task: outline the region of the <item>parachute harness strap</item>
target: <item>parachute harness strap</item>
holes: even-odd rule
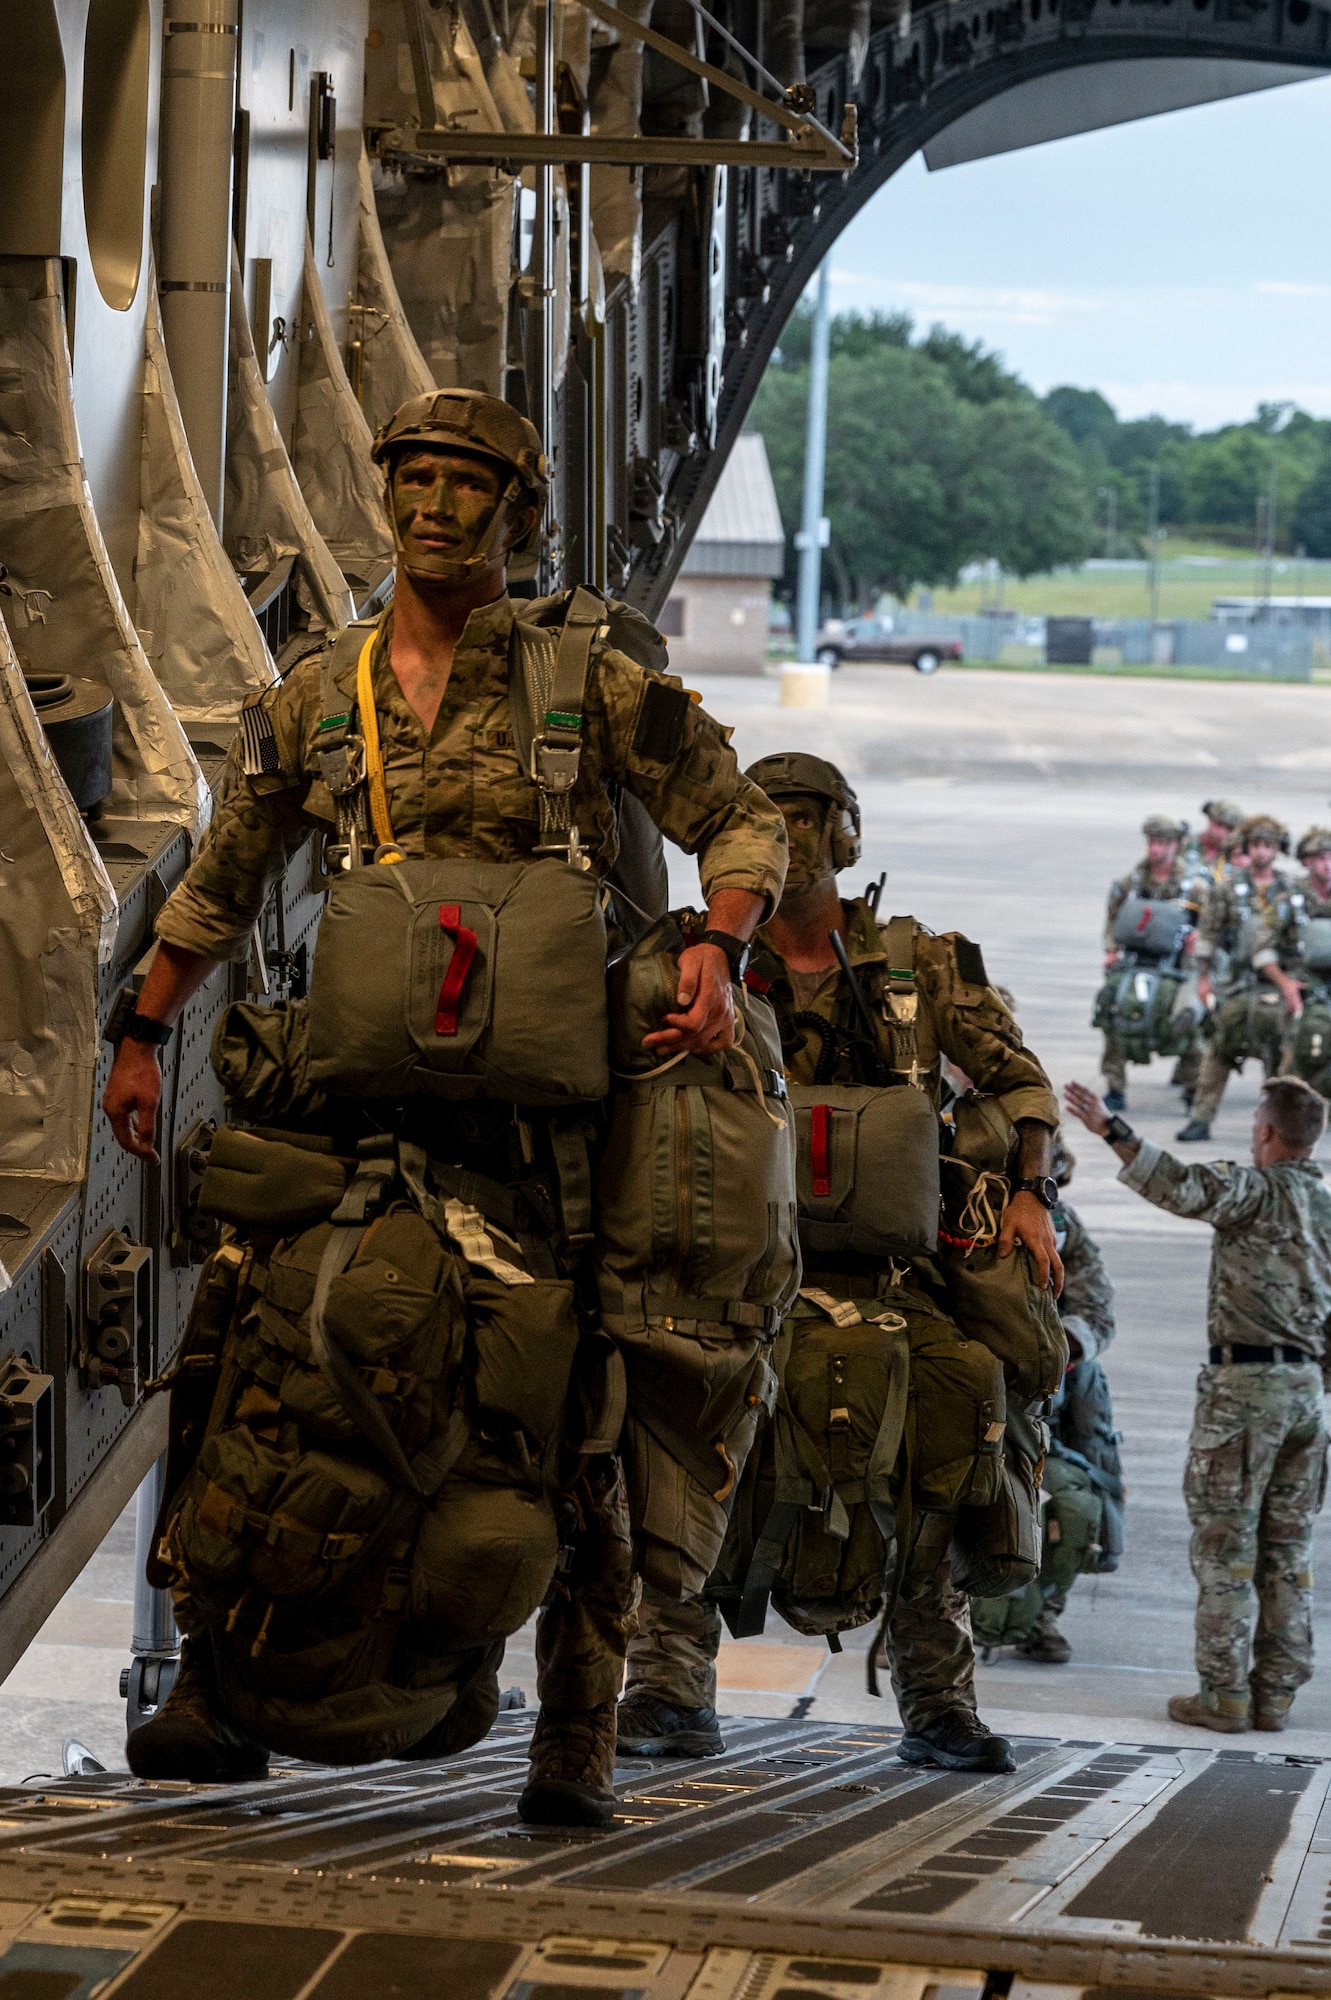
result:
[[[371,819],[379,844],[385,846],[395,844],[389,809],[374,697],[371,664],[377,631],[368,637],[361,649],[357,664],[356,695],[364,747],[365,773],[368,786]]]

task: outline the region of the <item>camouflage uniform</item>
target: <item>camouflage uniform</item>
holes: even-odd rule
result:
[[[381,620],[371,670],[390,812],[395,839],[407,855],[513,861],[531,856],[538,838],[538,792],[520,765],[509,714],[508,679],[513,606],[505,597],[469,614],[435,722],[428,734],[406,700],[390,663],[391,610]],[[785,872],[785,829],[779,811],[739,770],[722,729],[695,703],[686,703],[677,751],[668,760],[659,755],[660,732],[643,726],[644,698],[653,684],[680,688],[679,680],[644,669],[611,647],[597,655],[586,688],[582,756],[572,812],[597,874],[608,874],[616,853],[611,780],[634,793],[663,832],[698,859],[705,895],[724,887],[744,889],[776,904]],[[244,774],[239,738],[230,755],[210,827],[194,863],[158,916],[159,937],[210,958],[242,955],[275,880],[310,832],[331,830],[336,815],[317,763],[317,736],[322,715],[321,656],[304,661],[262,701],[272,724],[280,768],[259,778]],[[557,1709],[591,1709],[617,1695],[636,1602],[623,1481],[613,1472],[575,1495],[581,1531],[575,1571],[559,1580],[537,1632],[538,1677],[543,1702]],[[355,681],[355,662],[335,679],[350,703]]]
[[[1215,1230],[1208,1291],[1208,1335],[1214,1359],[1201,1370],[1183,1492],[1192,1524],[1191,1561],[1199,1589],[1196,1619],[1196,1660],[1203,1700],[1227,1714],[1247,1714],[1250,1692],[1261,1708],[1281,1715],[1312,1670],[1311,1533],[1325,1490],[1326,1436],[1322,1405],[1326,1323],[1331,1310],[1331,1199],[1319,1167],[1309,1160],[1288,1160],[1264,1169],[1227,1162],[1187,1165],[1143,1140],[1118,1179],[1173,1214],[1209,1222]],[[1246,1362],[1222,1358],[1239,1346],[1308,1357]]]
[[[1331,899],[1324,898],[1310,875],[1288,886],[1265,912],[1253,957],[1254,970],[1260,974],[1265,966],[1274,964],[1298,977],[1304,996],[1303,1012],[1298,1021],[1287,1021],[1284,1050],[1280,1065],[1282,1073],[1298,1075],[1326,1096],[1331,1077],[1331,972],[1320,962],[1316,968],[1308,966],[1304,952],[1309,923],[1331,921]]]
[[[1058,1106],[1042,1066],[1024,1046],[1022,1033],[986,978],[978,950],[955,932],[938,936],[916,926],[914,966],[918,1004],[914,1036],[920,1083],[937,1109],[941,1099],[941,1056],[960,1068],[978,1089],[995,1097],[1012,1122],[1028,1118],[1056,1128]],[[926,1729],[952,1707],[975,1711],[974,1656],[968,1601],[951,1586],[948,1559],[954,1517],[936,1514],[922,1517],[920,1537],[908,1559],[888,1637],[893,1686],[903,1721],[910,1730]],[[749,976],[765,983],[781,1024],[789,1074],[796,1082],[814,1083],[822,1044],[816,1030],[811,1033],[790,1020],[793,1013],[814,1014],[843,1031],[857,1026],[840,968],[828,969],[813,992],[802,991],[797,1001],[789,972],[764,930],[758,932]],[[846,953],[871,1001],[888,966],[884,932],[864,899],[843,904]],[[889,1065],[899,1060],[887,1023],[882,1024],[880,1051]],[[837,1289],[837,1279],[810,1273],[810,1280]]]
[[[1199,926],[1195,955],[1199,970],[1206,970],[1224,953],[1226,976],[1218,996],[1212,1036],[1204,1055],[1191,1109],[1194,1120],[1208,1125],[1219,1107],[1231,1070],[1241,1070],[1250,1055],[1260,1056],[1266,1075],[1273,1074],[1278,1064],[1285,1021],[1284,1003],[1275,988],[1255,971],[1253,958],[1265,918],[1287,892],[1281,877],[1266,885],[1255,884],[1244,871],[1233,871],[1208,897]]]
[[[1160,901],[1185,900],[1197,911],[1205,898],[1204,888],[1193,871],[1176,859],[1163,883],[1151,875],[1148,861],[1143,860],[1127,875],[1113,881],[1107,901],[1104,943],[1106,954],[1122,951],[1113,934],[1115,921],[1124,902],[1131,896]],[[1105,1031],[1101,1068],[1107,1092],[1126,1093],[1126,1060],[1112,1032]],[[1190,1088],[1200,1059],[1190,1050],[1179,1058],[1174,1080]]]
[[[1106,1488],[1120,1500],[1122,1489],[1108,1387],[1098,1357],[1116,1337],[1112,1288],[1099,1249],[1072,1206],[1062,1198],[1052,1212],[1065,1281],[1057,1307],[1065,1330],[1082,1351],[1070,1364],[1049,1415],[1051,1442],[1042,1485],[1051,1497],[1044,1511],[1041,1575],[1015,1598],[976,1601],[971,1608],[976,1639],[984,1645],[1019,1644],[1032,1640],[1063,1612],[1074,1578],[1088,1567],[1099,1567],[1092,1554],[1102,1532],[1103,1496]]]

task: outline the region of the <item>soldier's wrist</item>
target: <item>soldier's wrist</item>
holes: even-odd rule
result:
[[[1108,1144],[1115,1147],[1120,1145],[1137,1143],[1138,1136],[1130,1125],[1119,1114],[1111,1114],[1107,1126],[1101,1135]]]

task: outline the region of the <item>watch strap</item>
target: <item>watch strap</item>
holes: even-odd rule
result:
[[[1107,1131],[1103,1136],[1109,1145],[1114,1146],[1135,1140],[1138,1136],[1133,1129],[1123,1118],[1116,1114],[1111,1114]]]
[[[732,979],[736,984],[742,981],[749,962],[750,950],[748,943],[733,934],[717,929],[707,929],[696,939],[696,943],[714,945],[724,952],[730,964]]]
[[[1027,1192],[1033,1194],[1048,1209],[1052,1209],[1057,1199],[1057,1184],[1051,1175],[1038,1175],[1017,1180],[1013,1185],[1013,1192]]]

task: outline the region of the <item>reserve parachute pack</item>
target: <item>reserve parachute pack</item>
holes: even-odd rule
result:
[[[1091,1025],[1112,1037],[1125,1061],[1148,1063],[1153,1054],[1175,1057],[1187,1051],[1204,1016],[1195,981],[1183,966],[1184,949],[1196,918],[1192,904],[1182,898],[1151,898],[1129,893],[1115,916],[1111,936],[1124,961],[1109,970],[1097,995]]]
[[[1324,978],[1331,973],[1331,917],[1320,916],[1305,919],[1301,927],[1300,937],[1302,960],[1308,971]]]
[[[788,1085],[795,1113],[801,1245],[809,1261],[845,1254],[885,1257],[931,1252],[936,1245],[939,1209],[938,1127],[932,1104],[923,1092],[906,1084],[875,1088],[847,1084]]]
[[[403,1140],[365,1139],[352,1160],[322,1141],[222,1128],[214,1140],[199,1205],[244,1235],[217,1250],[204,1270],[173,1386],[167,1489],[149,1576],[175,1592],[184,1630],[209,1632],[226,1709],[253,1738],[282,1753],[348,1764],[408,1753],[428,1739],[434,1755],[478,1739],[494,1720],[501,1641],[529,1618],[550,1585],[558,1553],[555,1472],[581,1333],[571,1280],[532,1273],[521,1245],[498,1230],[455,1189],[459,1179]],[[611,1450],[622,1409],[612,1368],[583,1450]]]
[[[774,1016],[759,995],[735,987],[736,1043],[725,1052],[660,1058],[641,1043],[676,1006],[679,953],[704,923],[689,911],[663,919],[612,963],[609,982],[613,1084],[596,1174],[594,1255],[603,1326],[623,1356],[627,1377],[628,1473],[635,1522],[640,1521],[643,1574],[663,1591],[698,1590],[720,1548],[725,1518],[714,1503],[729,1500],[776,1386],[767,1356],[799,1281],[794,1175],[794,1137]],[[707,1565],[688,1577],[666,1570],[683,1544],[709,1549]],[[682,1537],[676,1523],[686,1516],[693,1524]]]

